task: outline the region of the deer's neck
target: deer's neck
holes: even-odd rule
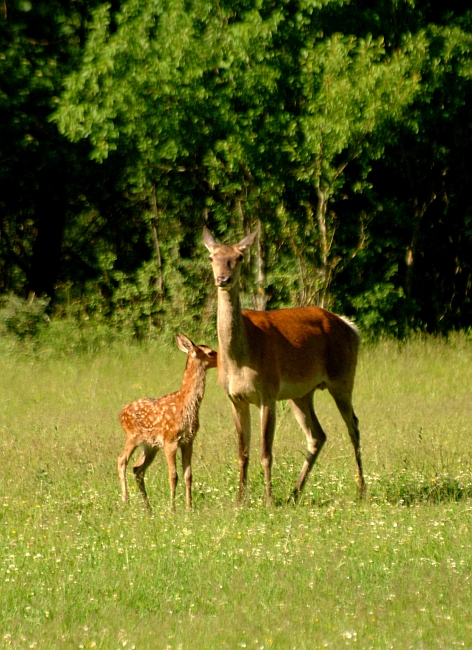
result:
[[[218,349],[219,365],[227,366],[229,364],[241,365],[246,361],[249,355],[248,341],[242,314],[238,287],[234,286],[228,291],[218,289],[218,298],[217,326],[219,347]]]
[[[206,375],[206,371],[200,364],[196,364],[189,358],[184,374],[180,394],[182,401],[182,418],[185,424],[190,425],[195,422],[198,422],[198,411],[205,392]]]

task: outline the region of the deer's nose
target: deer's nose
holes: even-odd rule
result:
[[[231,283],[232,279],[230,275],[228,274],[221,274],[216,277],[216,285],[222,287],[227,285]]]

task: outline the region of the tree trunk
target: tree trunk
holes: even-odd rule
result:
[[[163,299],[164,289],[162,262],[159,239],[159,233],[158,229],[159,225],[159,212],[157,204],[157,199],[155,185],[153,182],[152,189],[152,212],[153,216],[151,222],[151,230],[154,249],[155,251],[157,268],[156,281],[155,287],[161,304]]]
[[[327,300],[331,273],[330,272],[328,258],[329,257],[330,245],[328,241],[327,225],[326,221],[327,203],[324,194],[318,184],[316,188],[318,199],[316,211],[316,217],[320,238],[320,257],[321,263],[320,274],[322,281],[322,285],[319,294],[319,306],[325,308]]]
[[[262,241],[263,227],[261,220],[258,220],[258,228],[259,230],[257,238],[256,261],[256,292],[254,295],[254,306],[256,310],[264,311],[267,303],[267,297],[265,291],[265,267],[264,262]]]

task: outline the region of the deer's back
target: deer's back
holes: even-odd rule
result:
[[[120,415],[121,424],[127,435],[135,437],[137,441],[153,446],[163,446],[165,442],[178,438],[183,426],[179,392],[169,394],[157,399],[149,398],[139,399],[123,408]]]
[[[359,340],[359,336],[356,328],[337,315],[317,307],[307,307],[267,311],[243,310],[242,314],[247,336],[250,342],[251,366],[262,376],[270,376],[279,386],[278,400],[295,396],[293,386],[299,386],[298,392],[302,393],[322,385],[341,381],[352,383],[354,378]]]

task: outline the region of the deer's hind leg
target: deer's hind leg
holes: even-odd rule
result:
[[[365,482],[363,472],[360,439],[360,435],[358,419],[353,409],[351,392],[338,390],[334,387],[329,387],[329,390],[348,429],[349,435],[354,448],[358,474],[358,479],[359,497],[362,498],[365,494]]]
[[[298,478],[292,496],[296,501],[303,488],[309,473],[326,440],[326,436],[317,418],[313,405],[314,391],[310,391],[305,397],[289,400],[295,417],[305,434],[307,442],[307,455]]]
[[[136,444],[132,440],[127,440],[125,448],[121,454],[119,455],[117,463],[118,467],[118,474],[122,489],[122,498],[123,502],[127,502],[128,498],[127,484],[126,479],[126,470],[129,459],[136,448]]]
[[[270,403],[262,405],[260,409],[261,421],[262,449],[261,460],[265,475],[266,497],[266,506],[272,506],[272,494],[271,473],[273,457],[272,452],[276,423],[276,406],[275,401]]]
[[[143,497],[146,507],[150,510],[150,504],[146,492],[144,478],[146,470],[153,461],[157,453],[157,448],[150,447],[146,447],[143,452],[143,453],[133,467],[133,470],[138,487]]]

